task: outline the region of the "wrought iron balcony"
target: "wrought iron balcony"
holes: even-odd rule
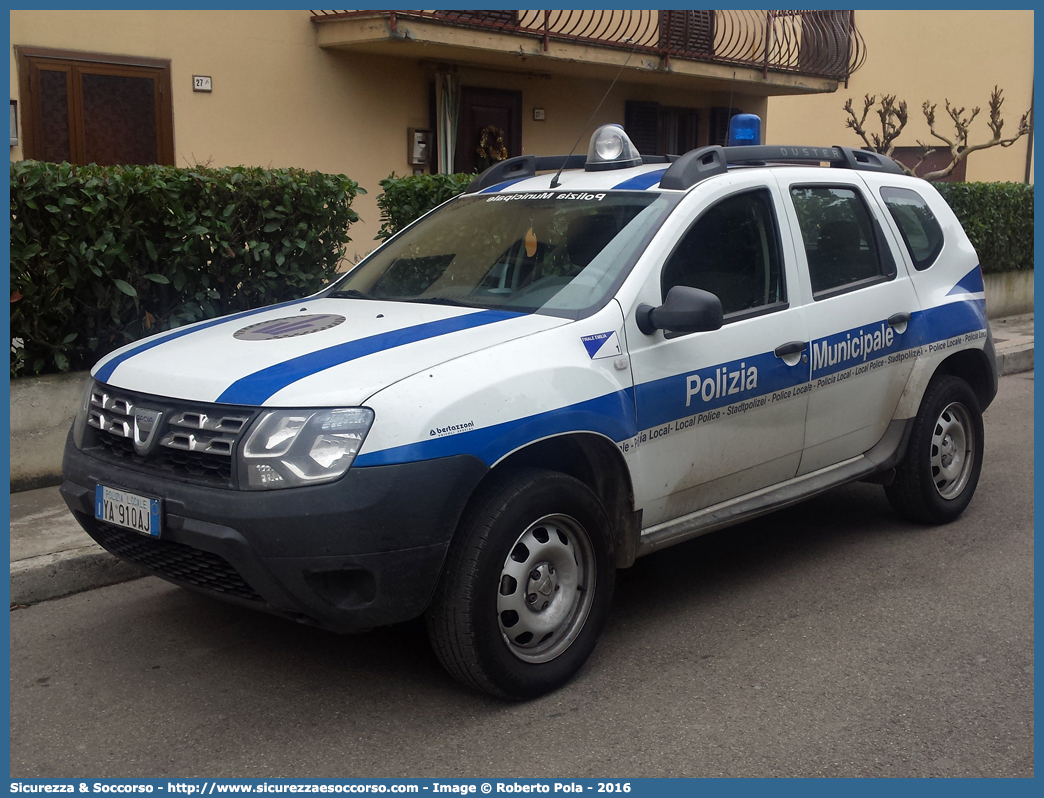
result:
[[[769,71],[846,81],[865,61],[866,46],[854,23],[854,12],[845,10],[705,10],[701,11],[633,10],[499,10],[385,11],[312,11],[314,21],[321,23],[345,19],[384,18],[393,34],[401,21],[412,20],[539,38],[546,52],[551,41],[579,43],[658,55],[669,70],[671,59],[682,59],[760,69],[767,78]]]

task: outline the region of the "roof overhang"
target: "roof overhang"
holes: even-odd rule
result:
[[[626,62],[624,81],[712,91],[740,89],[743,93],[759,96],[826,93],[837,91],[839,80],[763,69],[751,65],[721,64],[644,52],[630,53],[619,46],[603,46],[589,42],[543,41],[537,37],[506,31],[447,25],[434,20],[401,16],[390,20],[387,11],[366,15],[320,19],[317,25],[318,45],[324,49],[366,53],[424,61],[549,76],[564,75],[596,79],[612,79]]]

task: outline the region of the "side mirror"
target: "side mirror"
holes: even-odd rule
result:
[[[720,299],[712,293],[692,287],[679,285],[671,288],[663,304],[655,308],[646,304],[639,305],[636,311],[636,322],[640,332],[651,336],[658,329],[681,333],[686,333],[715,330],[721,328],[723,321],[723,313]]]

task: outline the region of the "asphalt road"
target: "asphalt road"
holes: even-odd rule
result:
[[[769,517],[652,555],[621,574],[611,622],[592,659],[573,683],[554,694],[526,704],[507,704],[470,692],[442,673],[418,622],[344,638],[206,599],[149,578],[11,612],[11,776],[432,776],[598,777],[687,776],[1033,776],[1033,372],[1002,379],[1000,395],[986,415],[986,459],[976,498],[960,521],[937,529],[899,522],[877,486],[855,484]]]

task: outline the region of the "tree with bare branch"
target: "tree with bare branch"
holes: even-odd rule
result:
[[[947,167],[922,175],[925,180],[937,180],[949,176],[970,153],[996,146],[1007,148],[1032,131],[1032,109],[1024,113],[1014,134],[1006,138],[1003,134],[1004,121],[1001,115],[1001,107],[1004,101],[1002,90],[995,86],[990,98],[988,126],[992,134],[992,139],[976,144],[969,144],[970,127],[982,109],[975,107],[967,115],[964,107],[957,108],[945,100],[945,108],[956,132],[946,137],[936,127],[936,105],[926,100],[921,106],[928,125],[931,136],[946,145],[951,156]],[[895,149],[895,142],[908,122],[907,104],[903,101],[896,102],[896,95],[883,95],[876,113],[881,123],[881,134],[868,133],[866,123],[869,113],[878,104],[876,96],[867,94],[864,98],[862,113],[857,113],[850,97],[842,107],[849,116],[845,125],[859,135],[868,149],[890,157]],[[922,152],[919,160],[912,168],[900,163],[900,167],[908,174],[915,175],[917,170],[938,146],[918,140]]]

